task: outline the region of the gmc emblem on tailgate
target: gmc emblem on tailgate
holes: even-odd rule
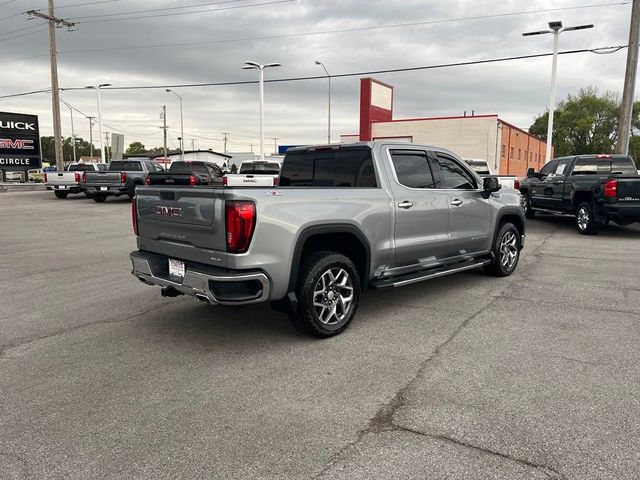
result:
[[[153,210],[154,214],[159,215],[171,217],[181,217],[182,213],[181,212],[181,208],[170,207],[166,206],[155,206]]]

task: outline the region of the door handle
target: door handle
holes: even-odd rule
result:
[[[463,201],[459,199],[453,199],[455,200],[451,200],[450,204],[453,206],[459,206],[463,204]]]
[[[408,209],[412,207],[413,205],[413,203],[409,201],[404,201],[400,203],[399,202],[398,207],[405,209]]]

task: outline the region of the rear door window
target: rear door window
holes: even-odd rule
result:
[[[573,175],[598,175],[598,163],[594,157],[590,157],[588,158],[578,158],[574,167],[573,171]]]
[[[413,150],[394,150],[390,152],[394,168],[398,182],[406,187],[422,189],[427,188],[436,188],[433,176],[426,152],[422,152]]]
[[[377,184],[370,148],[343,148],[323,150],[307,150],[293,151],[286,154],[279,182],[279,186],[304,186],[356,188],[376,188]]]

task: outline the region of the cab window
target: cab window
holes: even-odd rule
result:
[[[440,154],[439,153],[435,159],[439,167],[441,177],[437,188],[444,189],[470,190],[477,188],[477,184],[474,178],[457,162],[453,158]]]

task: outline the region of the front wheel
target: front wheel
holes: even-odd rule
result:
[[[520,233],[513,223],[505,222],[500,226],[493,250],[493,258],[491,263],[485,267],[485,272],[492,275],[501,277],[508,276],[515,270],[518,262],[521,249],[521,238]]]
[[[594,235],[599,231],[601,224],[597,223],[594,218],[594,214],[592,204],[589,202],[583,202],[578,207],[576,211],[576,226],[579,233],[586,235]]]
[[[322,338],[330,337],[338,334],[345,330],[355,315],[359,299],[361,284],[360,276],[354,264],[347,256],[334,252],[325,251],[312,253],[303,263],[296,288],[298,303],[298,309],[290,316],[295,328],[306,334]]]
[[[535,214],[535,210],[533,210],[529,194],[526,192],[522,194],[522,208],[524,212],[525,217],[528,219],[534,218]]]

